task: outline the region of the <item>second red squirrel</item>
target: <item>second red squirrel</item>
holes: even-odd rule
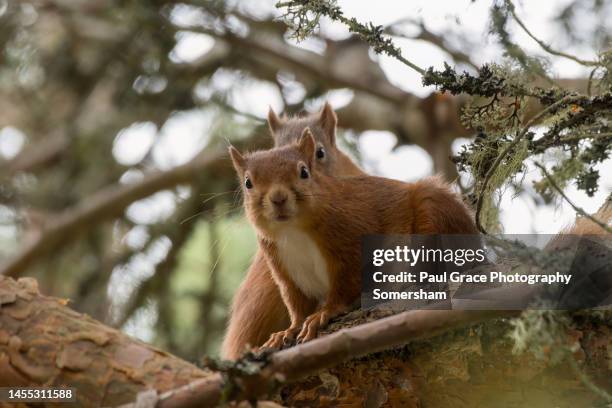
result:
[[[245,210],[248,218],[257,230],[259,243],[290,316],[290,324],[288,328],[272,335],[263,347],[278,347],[296,338],[300,343],[316,337],[319,328],[326,325],[331,318],[347,311],[360,295],[360,241],[362,236],[370,234],[428,234],[477,233],[469,211],[460,199],[444,183],[428,181],[410,183],[364,175],[340,178],[330,176],[314,167],[317,146],[310,129],[306,128],[297,143],[265,151],[256,152],[244,156],[231,146],[230,155],[243,186]]]

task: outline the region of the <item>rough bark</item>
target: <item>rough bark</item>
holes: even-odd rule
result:
[[[227,401],[254,400],[272,395],[278,390],[283,383],[291,383],[318,373],[322,370],[369,354],[399,346],[411,341],[433,337],[447,331],[497,317],[513,315],[517,312],[497,311],[483,311],[421,310],[401,313],[381,319],[375,319],[367,324],[356,325],[349,323],[345,330],[276,352],[255,361],[238,361],[237,366],[228,370],[229,376],[215,374],[203,380],[161,395],[155,407],[162,408],[213,407]],[[235,369],[246,364],[249,370]],[[136,408],[133,404],[124,408]],[[349,322],[357,322],[349,317]]]
[[[17,386],[36,385],[55,386],[68,385],[77,389],[77,406],[93,407],[98,406],[114,406],[133,401],[137,393],[149,388],[166,391],[204,377],[207,373],[191,364],[160,350],[131,338],[65,306],[66,300],[43,296],[39,292],[34,279],[23,278],[18,281],[0,277],[0,386]]]
[[[511,328],[507,321],[497,320],[449,333],[427,341],[419,341],[404,347],[339,364],[282,389],[276,397],[277,402],[291,406],[441,407],[586,407],[605,406],[605,401],[584,383],[568,361],[553,365],[544,360],[537,360],[531,353],[513,354],[513,342],[509,336]],[[598,387],[609,392],[612,388],[612,368],[609,364],[609,355],[612,351],[612,325],[582,321],[569,335],[578,340],[579,346],[574,355],[580,370]]]
[[[439,407],[450,406],[597,406],[605,401],[591,388],[612,389],[609,355],[612,350],[612,321],[582,319],[566,334],[579,345],[574,354],[583,376],[566,360],[555,366],[526,354],[514,355],[508,334],[511,328],[507,320],[490,318],[510,315],[514,312],[471,312],[432,310],[405,312],[391,317],[382,312],[355,312],[337,320],[324,333],[330,335],[273,354],[258,361],[242,361],[242,371],[235,366],[224,375],[203,370],[153,347],[135,340],[65,306],[66,300],[41,296],[33,279],[23,278],[18,281],[3,277],[0,281],[0,386],[50,385],[67,385],[77,388],[78,406],[113,406],[124,404],[131,407],[138,398],[147,395],[151,402],[143,407],[165,407],[216,406],[224,400],[254,399],[265,396],[287,406],[420,406]]]
[[[68,385],[77,389],[78,404],[82,406],[113,406],[133,402],[141,392],[151,388],[161,395],[157,407],[214,406],[222,400],[229,384],[219,373],[211,374],[173,356],[131,338],[67,307],[66,300],[43,296],[38,291],[36,281],[30,278],[16,280],[0,277],[0,386],[48,385],[52,386]],[[238,392],[227,395],[230,399],[253,398],[264,395],[278,388],[278,380],[292,381],[352,358],[401,344],[411,339],[431,336],[454,327],[466,325],[489,317],[491,312],[468,313],[448,311],[429,311],[421,313],[405,313],[384,319],[273,354],[253,376],[234,376]]]

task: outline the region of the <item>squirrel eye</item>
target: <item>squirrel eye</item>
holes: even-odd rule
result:
[[[245,180],[245,186],[247,189],[251,189],[253,187],[252,180],[251,182],[250,178],[246,177]]]
[[[325,156],[325,149],[323,147],[319,147],[316,151],[316,158],[319,159],[323,159]]]
[[[304,179],[308,179],[310,175],[307,168],[304,166],[302,166],[300,172],[300,178]]]

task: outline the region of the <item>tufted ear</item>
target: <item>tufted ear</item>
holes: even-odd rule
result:
[[[246,161],[244,157],[235,147],[231,146],[228,148],[234,167],[239,174],[243,173],[246,167]]]
[[[301,137],[298,141],[298,149],[302,152],[310,163],[315,157],[316,142],[314,137],[309,127],[306,127],[302,133]]]
[[[324,132],[324,133],[328,140],[331,145],[335,145],[335,141],[337,122],[337,116],[329,102],[325,102],[319,118],[319,123]]]
[[[272,138],[276,141],[277,132],[281,128],[283,124],[283,120],[277,116],[272,107],[269,107],[268,115],[267,120],[268,118],[268,124]]]

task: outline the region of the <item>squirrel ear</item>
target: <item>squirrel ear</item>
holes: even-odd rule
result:
[[[230,146],[228,150],[232,160],[234,167],[238,173],[240,173],[244,172],[246,161],[242,154],[234,147]]]
[[[325,134],[328,140],[331,145],[335,145],[335,139],[337,123],[337,116],[329,102],[325,102],[324,106],[320,114],[319,123]]]
[[[315,152],[316,146],[316,142],[312,133],[309,127],[306,127],[303,132],[298,142],[298,147],[301,152],[308,158],[308,161],[313,160]]]
[[[271,106],[269,108],[267,120],[270,131],[272,137],[276,142],[276,134],[278,130],[282,127],[283,123],[282,119],[279,118],[274,111]]]

